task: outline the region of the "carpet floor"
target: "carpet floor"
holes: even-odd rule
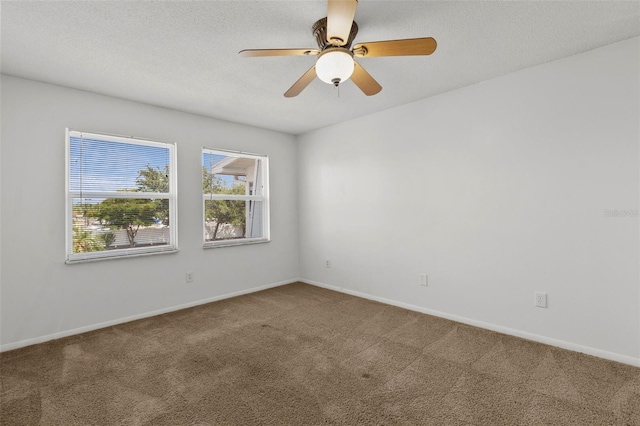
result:
[[[370,425],[640,425],[640,368],[572,352],[300,283],[280,287],[36,345],[0,354],[1,390],[1,425],[315,425],[319,424]]]

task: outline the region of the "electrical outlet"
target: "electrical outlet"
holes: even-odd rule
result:
[[[186,282],[189,283],[193,282],[194,278],[193,272],[187,272],[186,275]]]
[[[327,268],[331,268],[331,264],[330,260],[325,260],[325,267]]]
[[[534,292],[534,305],[537,307],[543,308],[547,308],[547,294],[543,292]]]
[[[426,274],[420,274],[419,277],[419,281],[421,286],[428,286],[428,275]]]

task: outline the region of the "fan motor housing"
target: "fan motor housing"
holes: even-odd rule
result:
[[[336,47],[327,40],[327,18],[325,17],[315,22],[312,27],[312,32],[314,36],[321,51],[327,48]],[[358,32],[358,27],[357,22],[353,21],[348,39],[345,45],[340,47],[349,49]]]

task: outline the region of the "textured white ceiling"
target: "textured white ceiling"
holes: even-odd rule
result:
[[[341,85],[339,99],[335,88],[316,80],[296,98],[286,99],[282,94],[314,63],[315,57],[240,58],[236,52],[248,48],[316,48],[310,25],[326,14],[326,1],[235,1],[1,1],[1,69],[4,73],[284,132],[297,134],[423,98],[632,37],[640,35],[640,1],[388,1],[360,0],[355,19],[360,28],[354,44],[359,42],[431,36],[437,40],[438,48],[433,55],[424,57],[360,58],[359,62],[384,88],[378,95],[367,97],[350,82]]]

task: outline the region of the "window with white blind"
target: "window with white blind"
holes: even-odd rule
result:
[[[171,252],[177,250],[176,183],[176,158],[175,145],[132,138],[74,131],[67,129],[66,141],[67,147],[67,186],[66,231],[67,263],[92,260]]]
[[[269,241],[268,165],[268,157],[261,155],[204,148],[202,153],[204,234],[204,248],[265,242]]]

